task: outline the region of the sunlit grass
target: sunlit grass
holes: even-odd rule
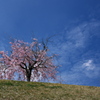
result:
[[[60,84],[50,83],[34,82],[29,82],[17,81],[1,80],[0,81],[0,100],[100,100],[100,87],[83,86],[71,85]]]

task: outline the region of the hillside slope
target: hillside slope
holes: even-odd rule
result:
[[[100,87],[83,86],[71,85],[59,84],[49,83],[33,82],[14,81],[2,80],[0,80],[0,100],[100,100]]]

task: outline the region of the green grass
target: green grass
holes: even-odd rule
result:
[[[4,80],[0,80],[0,100],[100,100],[100,87],[86,86],[70,85],[60,84],[50,83],[34,82],[30,82],[16,81]]]

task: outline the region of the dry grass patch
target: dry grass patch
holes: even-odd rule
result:
[[[16,81],[0,80],[0,100],[100,100],[100,87],[83,86],[72,85],[58,84],[50,83],[34,82],[30,82]]]

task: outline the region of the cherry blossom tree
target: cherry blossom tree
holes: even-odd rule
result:
[[[42,42],[43,43],[39,43],[37,39],[35,39],[34,37],[33,42],[29,43],[27,43],[21,40],[15,40],[12,42],[10,42],[11,46],[11,52],[9,55],[8,52],[0,51],[0,65],[1,63],[0,68],[0,79],[14,79],[15,75],[15,73],[18,73],[19,75],[18,80],[22,80],[33,81],[36,79],[38,80],[43,79],[47,79],[49,78],[56,79],[57,69],[58,66],[54,65],[53,60],[53,59],[56,55],[54,54],[51,56],[48,55],[48,51],[49,51],[47,47],[46,43]]]

